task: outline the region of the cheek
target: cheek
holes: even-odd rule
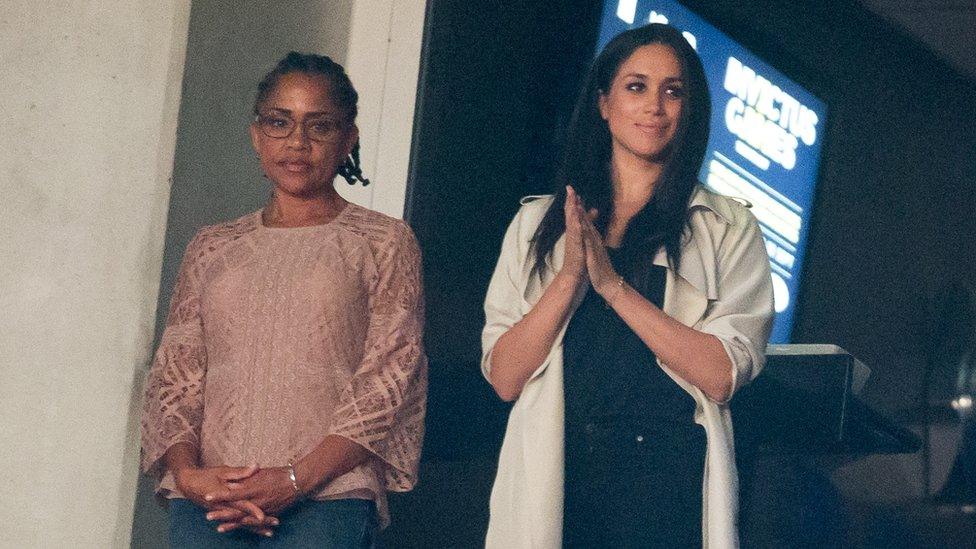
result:
[[[280,143],[271,139],[261,136],[255,141],[254,145],[255,151],[263,165],[267,162],[273,162],[274,158],[278,155],[280,147]]]
[[[630,115],[630,109],[626,102],[627,101],[622,101],[615,97],[613,97],[608,102],[606,112],[606,119],[608,122],[619,121],[622,117]]]
[[[315,163],[320,170],[326,172],[335,170],[342,162],[343,158],[341,155],[341,151],[334,147],[324,147],[320,150],[315,151]]]
[[[627,122],[631,118],[629,114],[621,110],[618,105],[618,108],[608,112],[607,125],[609,132],[614,139],[626,139],[631,125]]]
[[[668,113],[672,119],[676,121],[680,118],[683,108],[682,102],[676,101],[668,107]]]
[[[275,168],[275,155],[273,150],[268,147],[263,147],[258,153],[260,166],[265,173]]]
[[[637,112],[634,105],[629,102],[614,97],[608,104],[606,121],[612,126],[622,126],[629,120],[633,118],[634,114]]]
[[[326,164],[335,162],[336,160],[340,158],[341,152],[338,146],[326,146],[321,149],[318,153],[318,157]]]

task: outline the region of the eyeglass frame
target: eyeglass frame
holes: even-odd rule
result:
[[[273,139],[285,139],[291,136],[300,124],[303,128],[303,135],[312,141],[319,143],[325,143],[335,141],[343,129],[347,129],[350,125],[344,120],[341,121],[333,118],[323,117],[316,117],[309,119],[303,120],[301,124],[290,116],[282,114],[261,113],[256,115],[252,121],[258,126],[259,131],[267,137]],[[264,121],[273,117],[286,120],[291,124],[287,132],[279,136],[268,133],[268,126],[265,125]],[[323,122],[325,121],[332,122],[334,125],[325,136],[318,138],[314,137],[310,131],[310,125]]]

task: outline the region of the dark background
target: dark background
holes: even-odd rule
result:
[[[862,397],[871,406],[913,427],[912,411],[922,404],[924,329],[932,296],[950,281],[976,282],[976,199],[976,86],[923,47],[855,2],[798,0],[707,1],[685,0],[685,5],[825,100],[829,109],[823,159],[793,341],[840,344],[874,370]],[[505,228],[517,209],[519,196],[548,192],[558,139],[593,51],[601,3],[594,1],[429,1],[407,215],[423,249],[428,302],[426,343],[431,365],[431,390],[422,484],[414,493],[393,498],[394,524],[386,535],[396,547],[475,547],[481,542],[487,517],[487,498],[508,407],[495,398],[478,370],[483,298]],[[835,475],[836,490],[822,497],[856,515],[839,526],[848,543],[870,543],[916,528],[926,495],[917,455],[875,466]]]

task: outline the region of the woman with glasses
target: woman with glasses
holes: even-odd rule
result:
[[[412,232],[403,222],[346,202],[332,186],[336,175],[366,184],[358,162],[357,94],[341,66],[327,57],[291,52],[259,83],[250,135],[262,169],[273,188],[267,206],[244,217],[200,230],[187,248],[172,300],[166,328],[147,379],[142,428],[142,467],[160,479],[159,493],[170,499],[170,543],[175,547],[223,547],[260,546],[340,548],[372,546],[378,529],[387,524],[386,490],[409,491],[416,481],[426,400],[426,362],[421,345],[423,306],[419,250]]]
[[[734,391],[759,373],[773,314],[771,277],[763,239],[755,218],[740,203],[706,191],[696,182],[708,138],[710,102],[701,60],[675,28],[654,24],[619,34],[597,57],[582,90],[569,128],[556,195],[527,198],[507,231],[486,298],[482,370],[498,394],[513,404],[492,492],[488,548],[627,547],[736,547],[737,488],[728,402]]]

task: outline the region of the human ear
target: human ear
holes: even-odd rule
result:
[[[261,135],[256,122],[252,122],[249,126],[249,132],[251,140],[252,146],[256,154],[260,157],[261,153],[261,149],[260,145],[261,141]]]
[[[607,110],[607,104],[609,100],[607,95],[602,91],[598,91],[598,109],[600,113],[601,118],[606,121],[608,119]]]
[[[344,153],[343,158],[348,157],[352,152],[356,144],[359,140],[359,132],[358,127],[354,123],[349,129],[346,139]]]

